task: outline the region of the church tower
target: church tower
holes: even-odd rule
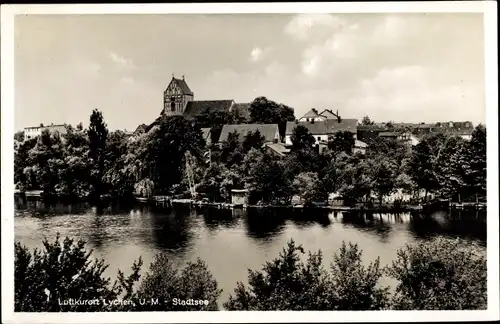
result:
[[[168,116],[175,115],[181,115],[185,110],[188,102],[193,101],[194,97],[194,93],[191,91],[186,82],[184,76],[182,76],[182,79],[178,79],[172,74],[172,78],[168,86],[164,92],[164,106],[163,113]]]

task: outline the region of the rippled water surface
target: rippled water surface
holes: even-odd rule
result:
[[[289,240],[293,239],[307,250],[322,250],[326,262],[330,262],[332,254],[339,249],[343,241],[357,243],[363,251],[364,260],[370,261],[379,256],[382,265],[389,264],[395,259],[397,250],[406,244],[440,235],[465,238],[485,247],[486,241],[486,214],[474,211],[438,212],[430,215],[390,214],[369,214],[333,212],[324,210],[304,211],[294,211],[289,209],[245,210],[227,210],[189,207],[178,205],[169,210],[138,206],[132,208],[108,209],[98,212],[93,208],[83,205],[58,205],[46,206],[34,200],[16,205],[15,222],[15,238],[30,248],[41,247],[43,238],[53,239],[57,233],[86,241],[96,257],[103,257],[110,266],[106,274],[114,279],[119,268],[128,273],[133,260],[142,257],[147,268],[155,253],[165,251],[176,264],[182,265],[186,261],[195,260],[199,257],[205,261],[223,290],[221,301],[226,300],[238,281],[246,282],[248,268],[255,269],[278,255]]]

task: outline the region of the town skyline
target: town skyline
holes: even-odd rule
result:
[[[295,116],[299,118],[312,108],[338,110],[343,117],[361,120],[365,115],[377,122],[421,122],[470,121],[474,124],[485,123],[483,26],[481,14],[440,14],[398,14],[218,15],[198,15],[70,16],[25,16],[16,18],[15,55],[15,130],[45,124],[88,124],[88,117],[94,108],[102,111],[110,129],[125,129],[133,131],[138,125],[151,123],[158,117],[163,107],[163,93],[173,74],[180,78],[183,74],[197,101],[231,99],[237,102],[250,102],[260,95],[295,108]],[[172,34],[168,30],[180,30]]]

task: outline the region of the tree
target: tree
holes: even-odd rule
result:
[[[355,141],[354,137],[352,133],[348,131],[342,131],[344,132],[339,132],[335,133],[333,137],[328,143],[328,148],[336,153],[344,152],[348,154],[352,154],[354,148],[355,142]]]
[[[294,151],[305,150],[312,150],[314,143],[315,145],[315,140],[313,136],[307,128],[303,125],[298,124],[293,130],[291,137],[292,144],[292,148]]]
[[[217,300],[222,292],[218,287],[218,283],[210,272],[205,262],[198,258],[196,262],[188,262],[186,266],[181,270],[177,270],[166,254],[161,253],[155,256],[149,270],[145,275],[137,291],[137,299],[159,299],[159,304],[146,304],[142,306],[138,303],[136,311],[205,311],[218,310]],[[208,304],[203,303],[200,305],[180,305],[179,301],[186,301],[190,299],[197,301],[208,301]]]
[[[277,204],[286,204],[290,202],[291,198],[291,184],[285,176],[285,172],[282,165],[271,155],[269,153],[265,152],[259,154],[255,149],[251,155],[252,149],[249,153],[250,159],[245,159],[244,163],[244,167],[248,172],[245,177],[245,186],[249,191],[250,196],[249,199],[251,203],[258,202]]]
[[[305,253],[303,247],[291,240],[276,259],[264,264],[261,271],[249,270],[248,281],[249,288],[239,281],[234,293],[224,305],[227,310],[375,310],[384,309],[388,302],[387,288],[379,287],[378,282],[382,274],[378,259],[365,268],[361,260],[362,251],[358,250],[357,245],[348,245],[343,244],[339,254],[334,254],[334,261],[331,265],[330,272],[325,269],[322,264],[323,259],[321,251],[314,253],[309,252],[306,262],[300,262],[300,255]]]
[[[243,152],[246,153],[251,149],[253,148],[258,149],[262,149],[262,148],[264,144],[265,138],[259,131],[259,130],[254,131],[256,132],[249,131],[251,132],[248,132],[243,141]]]
[[[37,139],[36,138],[30,139],[20,144],[14,152],[14,181],[17,187],[22,190],[26,189],[30,189],[28,185],[29,181],[25,172],[25,169],[30,165],[28,160],[30,153],[30,151],[34,148],[37,143]]]
[[[383,197],[390,195],[394,191],[395,187],[395,175],[393,171],[395,167],[390,160],[386,158],[374,162],[374,168],[372,171],[374,182],[373,190],[377,196],[379,200],[379,204],[382,205]]]
[[[484,253],[476,247],[468,243],[453,239],[439,238],[431,241],[421,242],[413,246],[409,245],[398,251],[398,257],[387,270],[389,275],[397,279],[398,283],[393,300],[393,308],[401,310],[460,310],[487,309],[487,282],[486,259]]]
[[[198,192],[207,195],[210,201],[222,201],[221,183],[222,183],[224,179],[223,177],[224,173],[227,169],[223,164],[216,163],[212,163],[205,172],[204,176],[197,189]]]
[[[44,130],[41,135],[36,140],[36,144],[29,152],[26,163],[26,167],[23,171],[25,176],[24,177],[27,181],[27,187],[31,189],[39,189],[43,190],[44,196],[47,197],[54,195],[56,192],[56,187],[59,182],[59,170],[64,167],[62,159],[63,157],[62,143],[60,137],[54,134],[51,134],[48,130]]]
[[[331,300],[333,310],[379,310],[386,309],[389,305],[389,289],[380,285],[379,281],[382,276],[384,271],[380,266],[380,260],[378,257],[374,262],[370,262],[365,268],[362,258],[362,253],[357,244],[346,244],[343,241],[339,253],[334,255],[334,261],[331,265],[331,272],[332,278],[331,282],[332,288]]]
[[[205,145],[206,144],[202,136],[201,130],[198,125],[192,123],[182,116],[166,116],[161,119],[158,126],[151,129],[147,135],[146,150],[144,155],[144,161],[148,162],[149,177],[155,184],[155,192],[168,192],[174,184],[180,183],[185,165],[185,155],[188,150],[195,159],[202,159]]]
[[[439,189],[439,183],[435,171],[435,160],[441,144],[443,140],[443,136],[425,136],[420,143],[416,145],[412,151],[412,155],[408,164],[409,168],[409,174],[420,189],[425,189],[425,199],[427,198],[427,194],[436,190]]]
[[[239,133],[235,131],[228,134],[227,140],[222,142],[221,149],[221,157],[220,155],[221,160],[227,167],[231,167],[234,165],[239,165],[243,161],[244,155],[244,150],[241,142],[239,137]]]
[[[367,126],[374,125],[374,122],[372,121],[371,120],[368,116],[364,116],[361,123],[362,125]]]
[[[465,178],[468,188],[469,194],[477,194],[482,196],[486,196],[486,181],[487,177],[486,160],[486,127],[480,123],[474,130],[470,141],[467,146],[465,153],[467,164],[464,164]]]
[[[102,276],[107,267],[102,260],[91,261],[90,253],[85,250],[85,242],[81,241],[75,242],[71,239],[67,238],[61,243],[57,234],[54,242],[43,240],[44,250],[35,249],[32,253],[24,246],[17,242],[15,244],[15,269],[14,273],[15,283],[15,303],[14,307],[16,312],[49,312],[72,311],[82,312],[97,311],[117,311],[121,310],[103,305],[102,300],[116,300],[123,292],[131,294],[131,285],[139,279],[139,273],[142,263],[141,259],[133,263],[131,276],[125,277],[120,270],[117,279],[112,286],[110,279]],[[71,299],[76,300],[99,300],[99,303],[80,305],[63,305],[58,302]]]
[[[295,179],[293,183],[294,188],[304,201],[304,205],[307,206],[315,202],[323,202],[327,200],[328,196],[326,191],[323,186],[323,184],[320,180],[317,173],[311,172],[305,172],[299,174]]]
[[[24,131],[19,131],[14,134],[14,140],[19,142],[23,142],[25,137]]]
[[[282,104],[279,104],[271,100],[269,100],[265,97],[256,97],[252,102],[250,108],[250,119],[251,123],[264,124],[278,124],[280,135],[283,137],[286,129],[286,122],[295,120],[294,112],[293,108],[287,106]]]
[[[303,247],[291,240],[276,259],[264,264],[261,271],[248,270],[248,288],[239,281],[233,295],[229,295],[229,299],[224,305],[225,309],[232,310],[324,310],[329,308],[329,290],[328,275],[322,264],[322,253],[309,253],[306,263],[300,262],[300,255],[305,253]]]
[[[103,193],[102,185],[105,168],[106,140],[107,142],[108,131],[107,126],[104,121],[102,113],[96,109],[94,109],[90,117],[90,124],[87,133],[89,141],[89,156],[93,162],[91,175],[93,188],[92,196],[99,199]]]

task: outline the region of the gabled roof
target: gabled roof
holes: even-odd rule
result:
[[[326,109],[322,111],[319,115],[326,117],[327,119],[331,119],[338,118],[338,115],[331,110],[327,109]]]
[[[268,147],[279,155],[282,156],[287,155],[285,154],[290,153],[290,149],[285,146],[284,144],[280,143],[269,143],[265,145]]]
[[[287,122],[286,129],[286,135],[291,135],[293,132],[293,130],[296,126],[301,125],[305,126],[311,133],[313,135],[322,135],[333,134],[339,132],[348,131],[352,133],[357,133],[357,119],[341,119],[340,122],[336,119],[329,119],[325,121],[307,122]]]
[[[219,138],[219,143],[227,140],[230,133],[237,132],[239,135],[239,140],[243,140],[246,135],[250,132],[255,132],[257,129],[263,137],[264,135],[264,142],[272,142],[277,139],[278,131],[278,124],[239,124],[237,125],[224,125],[222,129],[221,134]]]
[[[355,142],[355,147],[358,148],[366,148],[368,145],[364,142],[356,139]]]
[[[193,95],[193,93],[189,87],[184,79],[178,79],[174,77],[172,77],[172,79],[171,83],[173,82],[178,86],[182,93],[183,94]]]
[[[145,124],[140,124],[142,125],[139,125],[133,133],[134,134],[136,134],[145,133],[147,128],[149,127]]]
[[[327,133],[330,134],[338,132],[341,132],[348,131],[352,133],[356,133],[357,131],[357,124],[358,120],[356,119],[346,119],[340,118],[340,123],[338,119],[329,119],[326,121],[327,127]]]
[[[210,101],[191,101],[187,103],[186,108],[183,115],[188,117],[192,117],[200,114],[206,110],[213,111],[229,111],[230,107],[235,102],[232,100],[214,100]]]
[[[314,108],[311,109],[311,110],[306,113],[306,114],[301,117],[302,118],[312,118],[321,117],[317,110]]]
[[[293,134],[293,130],[299,125],[301,125],[307,128],[312,135],[326,135],[327,133],[326,122],[324,121],[308,122],[297,122],[293,121],[291,122],[287,122],[286,126],[286,130],[285,134],[287,135],[291,135]]]

